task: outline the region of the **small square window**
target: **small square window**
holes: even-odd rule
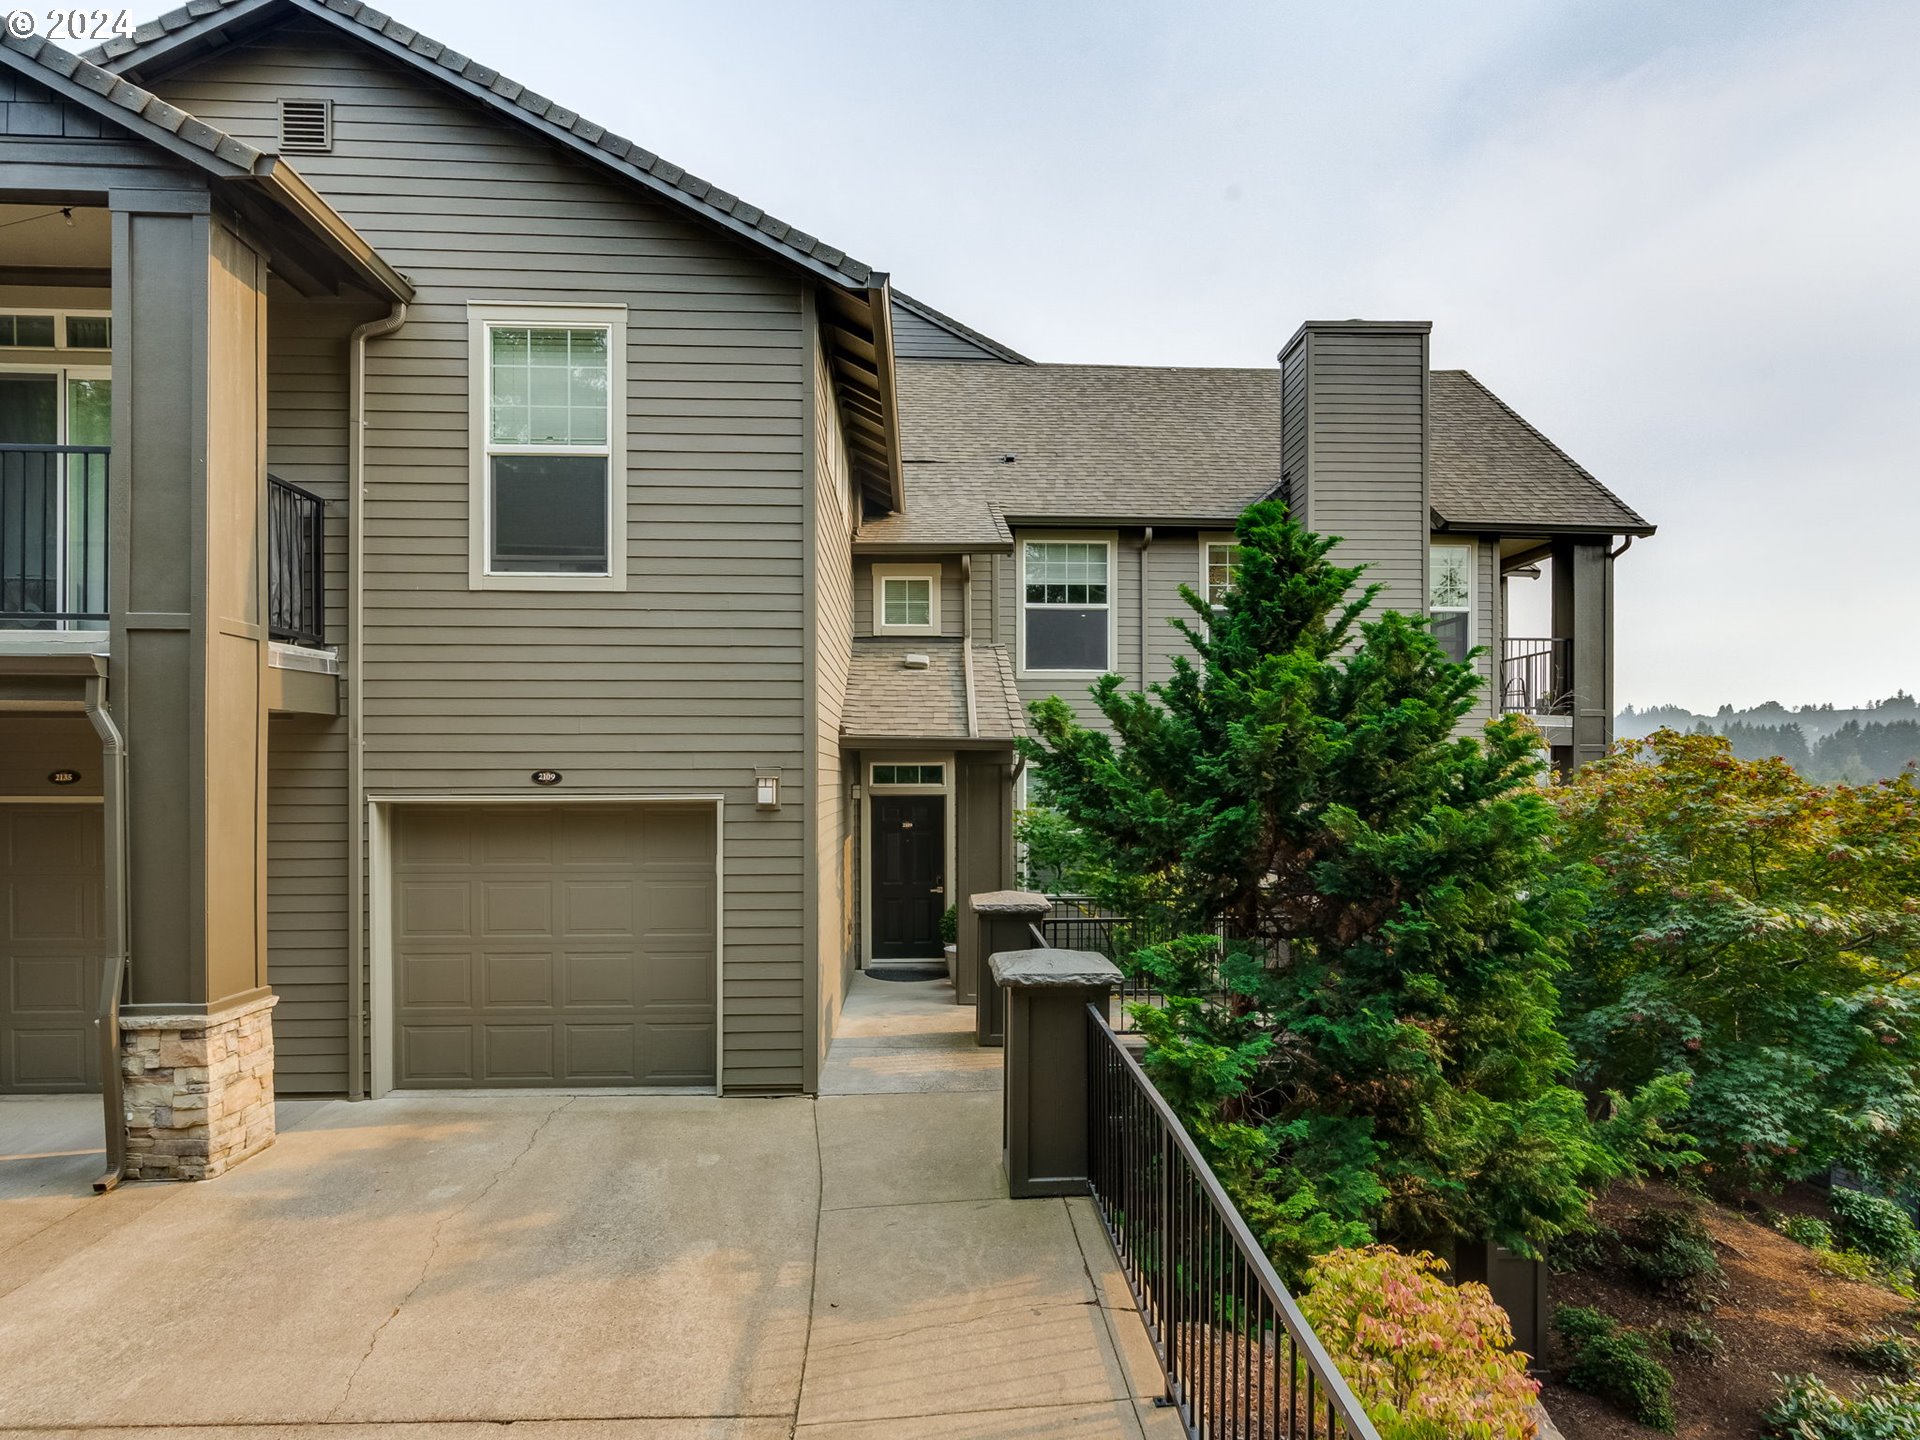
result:
[[[1231,542],[1208,542],[1205,547],[1204,577],[1206,601],[1216,607],[1223,605],[1236,577],[1240,561],[1241,547]]]
[[[940,597],[940,572],[937,566],[876,565],[873,570],[873,630],[877,634],[935,635],[941,630]]]

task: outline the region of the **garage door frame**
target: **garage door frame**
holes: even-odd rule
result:
[[[712,805],[715,816],[715,1077],[712,1094],[724,1094],[725,992],[724,986],[725,832],[725,796],[718,794],[612,794],[574,795],[546,791],[535,794],[369,795],[368,802],[369,988],[372,1098],[379,1098],[394,1091],[395,1008],[392,942],[392,813],[400,807],[466,805],[496,807],[504,805],[660,807],[683,808]]]

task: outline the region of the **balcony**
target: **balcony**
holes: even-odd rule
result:
[[[80,639],[105,632],[110,617],[108,531],[110,448],[105,446],[0,444],[0,631]],[[273,641],[318,649],[326,644],[324,500],[309,491],[271,475],[267,477],[268,555],[268,629]]]
[[[1503,712],[1530,715],[1547,730],[1550,739],[1556,738],[1560,730],[1569,727],[1574,710],[1570,640],[1563,638],[1505,638],[1502,643],[1498,708]]]
[[[109,448],[104,446],[0,444],[0,629],[39,632],[101,631],[108,621],[107,556]]]

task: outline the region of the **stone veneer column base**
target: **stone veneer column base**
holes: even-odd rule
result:
[[[127,1129],[126,1178],[196,1180],[214,1178],[273,1142],[275,1131],[271,1013],[279,997],[269,995],[211,1014],[121,1016],[121,1056]]]

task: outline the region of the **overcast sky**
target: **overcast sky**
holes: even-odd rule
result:
[[[1193,4],[1092,0],[993,3],[581,0],[392,0],[400,18],[883,269],[904,289],[1042,361],[1265,365],[1302,318],[1431,318],[1435,364],[1470,369],[1661,528],[1618,568],[1618,698],[1624,703],[1859,702],[1920,684],[1920,19],[1915,1],[1639,0]]]

